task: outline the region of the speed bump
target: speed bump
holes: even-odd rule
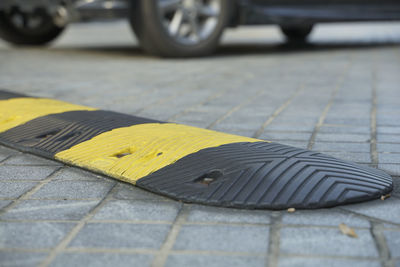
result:
[[[378,198],[391,192],[393,187],[391,176],[382,171],[331,157],[320,153],[257,139],[239,136],[173,123],[163,122],[109,111],[105,111],[43,98],[32,98],[0,90],[0,143],[24,151],[43,156],[109,176],[135,185],[152,192],[187,202],[219,206],[255,209],[317,208],[328,207]]]

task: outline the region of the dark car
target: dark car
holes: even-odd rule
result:
[[[214,51],[225,28],[243,25],[277,24],[290,42],[304,42],[316,23],[360,21],[387,21],[400,19],[400,0],[224,0],[28,0],[0,0],[0,36],[10,43],[17,45],[42,45],[50,42],[56,38],[70,22],[112,18],[126,18],[130,20],[131,25],[143,48],[150,53],[161,56],[176,57],[186,57],[207,55]]]

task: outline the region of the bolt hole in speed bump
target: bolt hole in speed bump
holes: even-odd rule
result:
[[[256,139],[244,137],[173,123],[169,123],[76,105],[49,99],[30,97],[0,90],[0,142],[4,145],[59,161],[109,176],[135,185],[152,192],[187,202],[219,206],[256,209],[321,208],[375,199],[392,192],[393,186],[391,177],[383,171],[359,165],[316,152]]]

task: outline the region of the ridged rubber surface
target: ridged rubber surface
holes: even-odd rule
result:
[[[13,128],[0,134],[0,142],[10,146],[16,147],[20,149],[34,151],[44,156],[51,157],[58,152],[65,150],[73,146],[90,139],[102,133],[118,128],[147,123],[154,123],[158,121],[132,116],[114,112],[101,111],[74,111],[44,116],[30,121],[22,125]]]
[[[214,148],[205,149],[190,155],[138,181],[136,185],[150,191],[188,202],[200,203],[227,207],[283,209],[291,207],[298,208],[323,208],[377,198],[388,193],[392,190],[392,180],[390,176],[381,171],[337,159],[323,154],[274,143],[255,142],[257,143],[241,143],[229,144]],[[205,177],[210,177],[215,180],[208,184],[203,182]]]

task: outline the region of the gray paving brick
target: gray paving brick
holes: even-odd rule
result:
[[[369,230],[357,230],[356,232],[359,238],[352,238],[345,235],[340,232],[339,228],[335,229],[325,228],[283,228],[280,232],[281,241],[280,241],[281,253],[290,254],[313,255],[355,256],[366,257],[378,257],[378,252],[377,252],[371,235]]]
[[[188,220],[190,222],[213,222],[236,223],[245,223],[264,224],[268,224],[270,221],[270,211],[250,211],[234,209],[220,208],[210,207],[197,205],[193,205],[189,213]]]
[[[304,266],[311,267],[318,267],[322,266],[327,267],[341,267],[345,266],[360,267],[381,267],[380,262],[375,260],[360,260],[338,259],[314,258],[299,258],[292,257],[288,258],[280,258],[278,267],[300,267]]]
[[[239,267],[246,266],[257,267],[261,267],[265,266],[265,260],[263,257],[245,256],[240,257],[236,256],[225,256],[203,255],[169,255],[165,267],[185,267],[189,266],[194,267],[201,267],[205,266],[212,267]]]
[[[0,222],[0,248],[23,248],[30,249],[47,248],[51,248],[58,244],[72,228],[75,225],[72,223],[46,223],[48,222],[34,223]]]
[[[378,168],[383,170],[393,175],[400,175],[400,164],[380,164],[379,163]]]
[[[70,167],[64,167],[61,171],[57,172],[53,177],[52,180],[71,180],[92,181],[103,181],[109,178],[104,178],[103,176],[95,174],[91,172],[76,168]]]
[[[6,267],[28,267],[40,265],[38,264],[43,261],[47,254],[45,253],[38,253],[16,252],[8,252],[0,251],[1,266]]]
[[[389,247],[391,253],[391,257],[394,258],[400,259],[400,231],[384,231],[384,235],[387,243]]]
[[[316,137],[316,141],[329,142],[368,142],[370,138],[370,134],[360,134],[362,133],[354,134],[349,134],[339,133],[335,134],[329,133],[319,133]]]
[[[377,129],[379,135],[379,133],[386,134],[400,134],[400,126],[378,126]]]
[[[400,164],[400,153],[396,154],[383,153],[379,153],[378,155],[379,163],[390,164]]]
[[[379,143],[378,142],[377,147],[378,152],[389,152],[400,153],[400,144],[395,144],[383,143]]]
[[[5,161],[4,164],[13,165],[34,165],[61,166],[62,164],[58,162],[53,160],[49,160],[39,157],[31,155],[25,154],[19,154],[21,155],[17,155],[13,156]]]
[[[78,220],[82,218],[92,209],[99,203],[99,200],[89,201],[82,201],[60,200],[25,200],[20,203],[12,209],[0,216],[0,219],[5,220]]]
[[[182,227],[174,246],[174,250],[191,250],[214,251],[239,252],[265,253],[268,248],[268,240],[269,232],[268,227],[262,226],[232,226],[214,225],[210,226],[196,225],[186,225]]]
[[[119,183],[117,188],[113,195],[113,197],[117,199],[138,200],[144,200],[163,201],[171,201],[171,199],[149,192],[143,189],[138,188],[130,184],[120,183]]]
[[[10,200],[0,200],[0,209],[1,209],[9,205],[12,201]]]
[[[55,260],[49,265],[53,267],[74,266],[101,267],[106,265],[109,266],[118,267],[139,266],[143,267],[150,266],[153,257],[152,255],[122,254],[100,253],[64,253],[57,256]]]
[[[178,202],[151,202],[128,200],[118,200],[116,201],[109,201],[97,212],[93,218],[95,220],[119,220],[142,221],[164,221],[173,222],[175,219],[179,210],[181,204]]]
[[[170,225],[144,224],[138,224],[98,223],[89,223],[83,228],[73,240],[69,246],[70,247],[86,247],[109,248],[135,248],[159,249],[163,243],[170,229]]]
[[[322,209],[320,210],[306,211],[300,210],[293,213],[285,213],[282,218],[282,223],[285,224],[313,225],[318,226],[337,226],[341,223],[344,223],[352,227],[370,227],[370,223],[366,220],[358,217],[353,214],[340,212],[330,209]]]
[[[261,139],[272,140],[291,141],[308,141],[310,138],[312,133],[310,132],[277,132],[267,131],[262,134],[259,138]]]
[[[400,143],[400,134],[378,134],[377,137],[377,141],[380,142],[398,143]]]
[[[69,199],[78,199],[99,198],[103,198],[109,191],[112,187],[114,183],[106,182],[78,181],[52,181],[44,186],[31,197],[34,198],[46,198]]]
[[[329,133],[334,134],[332,133],[339,134],[369,134],[370,132],[370,127],[368,126],[364,126],[344,125],[330,125],[324,124],[326,125],[322,125],[319,132],[322,133]]]
[[[370,153],[360,153],[354,152],[356,153],[350,152],[327,152],[326,154],[340,159],[345,160],[351,161],[359,163],[370,163],[371,161],[371,157]]]
[[[34,187],[37,183],[35,182],[9,182],[1,181],[0,184],[1,191],[0,192],[0,197],[3,198],[17,198]]]
[[[360,214],[391,222],[395,223],[400,224],[400,199],[392,198],[388,198],[383,201],[381,200],[372,201],[358,204],[350,205],[343,206],[343,209],[349,210]]]
[[[0,167],[0,179],[5,180],[42,180],[46,178],[55,171],[58,167],[52,166],[26,166],[22,167],[18,166],[11,166],[3,165],[1,166]]]
[[[336,151],[357,152],[369,152],[370,150],[370,144],[366,143],[350,143],[336,142],[338,143],[332,142],[316,142],[313,148],[313,150],[320,151]]]

